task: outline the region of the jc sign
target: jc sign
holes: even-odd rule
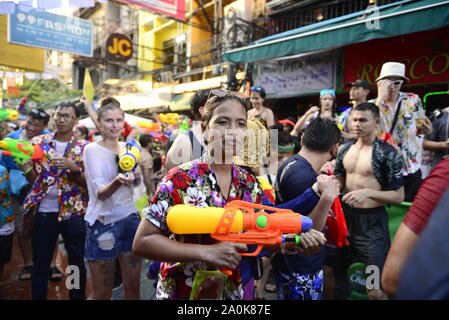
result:
[[[109,59],[117,61],[125,61],[129,60],[132,56],[133,50],[132,43],[129,38],[122,34],[115,33],[111,34],[107,40],[106,46],[107,48],[107,55]]]

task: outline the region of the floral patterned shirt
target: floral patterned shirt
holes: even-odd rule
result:
[[[242,200],[254,203],[261,203],[262,191],[255,177],[244,169],[236,165],[232,164],[232,179],[228,198],[225,199],[219,187],[215,173],[208,163],[205,157],[179,166],[169,171],[159,184],[157,190],[149,204],[143,211],[149,221],[159,228],[171,238],[181,242],[201,244],[212,244],[217,242],[208,235],[181,235],[172,234],[166,225],[166,216],[168,211],[173,205],[184,204],[202,208],[210,206],[217,207],[223,207],[229,202],[235,200]],[[156,294],[156,299],[189,299],[195,274],[198,270],[216,270],[215,268],[208,266],[203,262],[197,261],[186,263],[171,263],[165,262],[161,264]],[[241,299],[243,295],[241,277],[239,270],[227,279],[223,295],[224,299]]]
[[[56,157],[56,149],[54,139],[55,133],[34,137],[32,140],[33,145],[40,145],[44,154],[43,158],[34,162],[34,167],[37,174],[36,180],[30,193],[26,198],[24,202],[24,208],[26,212],[39,203],[47,194],[52,185],[58,184],[59,220],[64,220],[83,215],[85,214],[87,206],[87,188],[78,185],[73,178],[72,174],[67,170],[63,170],[58,175],[58,169],[51,165],[51,159]],[[87,142],[84,140],[76,140],[74,136],[67,146],[74,145],[68,153],[68,159],[72,160],[82,172],[84,172],[83,155],[85,146]]]
[[[373,146],[371,163],[375,177],[381,186],[382,191],[397,190],[402,187],[403,183],[402,169],[403,165],[402,157],[391,144],[376,137]],[[343,165],[343,160],[347,152],[357,141],[355,138],[340,146],[337,154],[335,168],[334,172],[335,176],[346,176],[346,171]]]
[[[421,100],[418,95],[411,93],[406,93],[400,92],[397,105],[401,104],[398,120],[394,129],[392,136],[392,141],[394,142],[395,146],[402,156],[404,161],[403,175],[408,175],[417,172],[421,167],[423,148],[422,143],[423,145],[424,134],[417,134],[416,118],[425,118],[425,114]],[[384,132],[389,132],[391,128],[396,110],[396,106],[392,107],[384,103],[379,106],[381,116],[380,129]],[[370,100],[371,103],[375,103],[375,100]]]

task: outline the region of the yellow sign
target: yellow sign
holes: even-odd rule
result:
[[[10,44],[7,41],[7,15],[0,15],[0,65],[6,66],[12,68],[22,69],[22,70],[27,71],[44,72],[44,49],[40,49],[26,46]]]

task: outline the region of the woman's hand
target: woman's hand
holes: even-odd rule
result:
[[[204,255],[202,260],[208,264],[218,268],[229,269],[233,270],[240,264],[241,258],[239,252],[245,252],[248,250],[246,245],[237,243],[225,242],[220,242],[213,245],[209,245],[201,249]]]
[[[315,114],[315,112],[319,112],[320,108],[316,106],[312,106],[306,113],[307,119],[308,122],[312,116]]]
[[[84,105],[86,109],[87,111],[87,109],[92,107],[92,105],[89,100],[88,98],[87,100],[87,98],[83,96],[80,100],[81,103],[84,104]]]
[[[121,173],[118,174],[115,179],[118,182],[122,185],[126,186],[130,186],[133,184],[134,178],[134,174],[131,172],[125,174]]]

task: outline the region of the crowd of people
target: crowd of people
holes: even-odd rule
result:
[[[403,63],[389,62],[384,64],[377,80],[377,97],[368,101],[369,94],[374,90],[366,80],[359,79],[347,84],[352,104],[342,112],[337,112],[337,96],[333,89],[324,89],[320,93],[318,106],[311,106],[301,114],[276,121],[272,110],[264,105],[265,89],[257,85],[250,88],[250,96],[219,89],[197,91],[191,101],[192,127],[184,132],[177,127],[167,140],[160,142],[144,128],[129,128],[119,102],[111,97],[102,98],[96,111],[86,99],[81,100],[97,129],[90,131],[77,123],[81,114],[77,104],[65,102],[59,104],[51,116],[42,109],[29,110],[24,126],[19,129],[9,122],[1,122],[1,137],[30,141],[42,149],[43,157],[17,164],[11,156],[2,155],[0,162],[1,195],[0,256],[0,281],[4,265],[11,260],[13,235],[16,235],[24,263],[17,281],[31,279],[32,299],[46,299],[49,280],[58,281],[64,276],[54,262],[60,235],[67,253],[68,264],[79,269],[81,287],[69,289],[70,299],[110,300],[118,273],[123,283],[124,299],[140,299],[142,257],[152,261],[147,277],[156,281],[156,299],[192,299],[200,297],[211,299],[265,299],[265,291],[276,292],[278,300],[334,300],[342,292],[348,293],[347,269],[352,263],[360,262],[379,269],[378,286],[366,287],[368,299],[385,299],[410,296],[412,277],[421,270],[407,268],[407,258],[417,256],[421,235],[449,186],[445,174],[449,167],[446,157],[449,149],[449,105],[431,123],[418,95],[400,91],[408,82]],[[256,256],[241,256],[253,247],[242,243],[218,242],[208,234],[174,234],[169,227],[166,217],[173,206],[184,204],[200,208],[225,206],[233,200],[291,210],[309,217],[313,222],[313,229],[300,234],[300,243],[294,248],[283,244],[267,246]],[[132,138],[140,142],[141,156],[135,171],[126,175],[120,170],[118,154]],[[412,203],[391,244],[386,205],[401,205],[404,201]],[[421,170],[423,150],[435,152],[432,171],[423,182]],[[217,286],[204,285],[199,296],[197,285],[213,278]],[[148,199],[142,211],[135,204],[143,195]],[[86,295],[86,281],[92,282],[92,294]],[[271,271],[276,283],[268,283]],[[230,269],[230,275],[216,271]],[[335,235],[336,224],[341,232]]]

